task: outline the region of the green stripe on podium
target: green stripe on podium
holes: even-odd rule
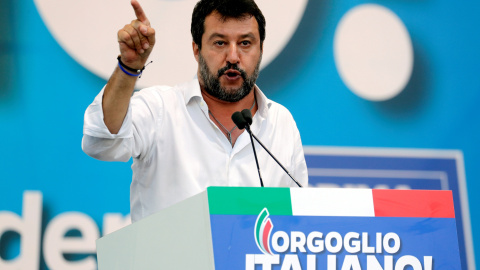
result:
[[[266,207],[271,215],[292,215],[292,206],[289,188],[268,188],[246,187],[227,188],[225,187],[209,187],[207,190],[210,214],[225,215],[258,215]]]

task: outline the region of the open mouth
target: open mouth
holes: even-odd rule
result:
[[[230,69],[231,70],[227,70],[224,74],[229,79],[236,79],[240,77],[241,77],[241,73],[238,71]]]

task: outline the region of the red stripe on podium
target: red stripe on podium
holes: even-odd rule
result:
[[[268,219],[264,229],[263,238],[263,245],[268,254],[272,254],[272,253],[269,248],[269,236],[271,231],[273,227],[273,225],[270,219]]]
[[[377,217],[420,217],[443,218],[455,218],[452,194],[452,191],[424,190],[376,190],[372,190],[375,215]]]

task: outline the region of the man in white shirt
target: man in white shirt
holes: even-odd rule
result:
[[[132,221],[136,221],[153,213],[205,190],[209,186],[259,186],[259,179],[248,133],[236,127],[231,118],[234,112],[249,109],[254,116],[251,130],[303,186],[307,186],[308,176],[300,136],[294,120],[286,108],[266,98],[256,85],[265,37],[265,19],[253,0],[230,1],[226,0],[203,0],[197,3],[192,16],[192,45],[195,58],[198,63],[197,79],[176,87],[157,86],[141,90],[132,96],[136,80],[141,73],[155,43],[155,32],[138,2],[131,0],[137,18],[118,32],[118,40],[120,49],[119,64],[105,87],[88,108],[85,114],[83,149],[89,156],[108,161],[127,161],[133,156],[133,179],[131,187],[131,207]],[[290,178],[260,146],[256,144],[257,152],[264,183],[266,187],[296,186]]]

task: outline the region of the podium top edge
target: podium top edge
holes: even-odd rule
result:
[[[455,218],[452,192],[447,190],[391,190],[369,189],[315,188],[293,188],[281,187],[277,188],[247,187],[207,187],[207,194],[210,215],[257,215],[266,207],[271,215],[316,216],[353,216],[376,217],[402,217],[435,218]]]

